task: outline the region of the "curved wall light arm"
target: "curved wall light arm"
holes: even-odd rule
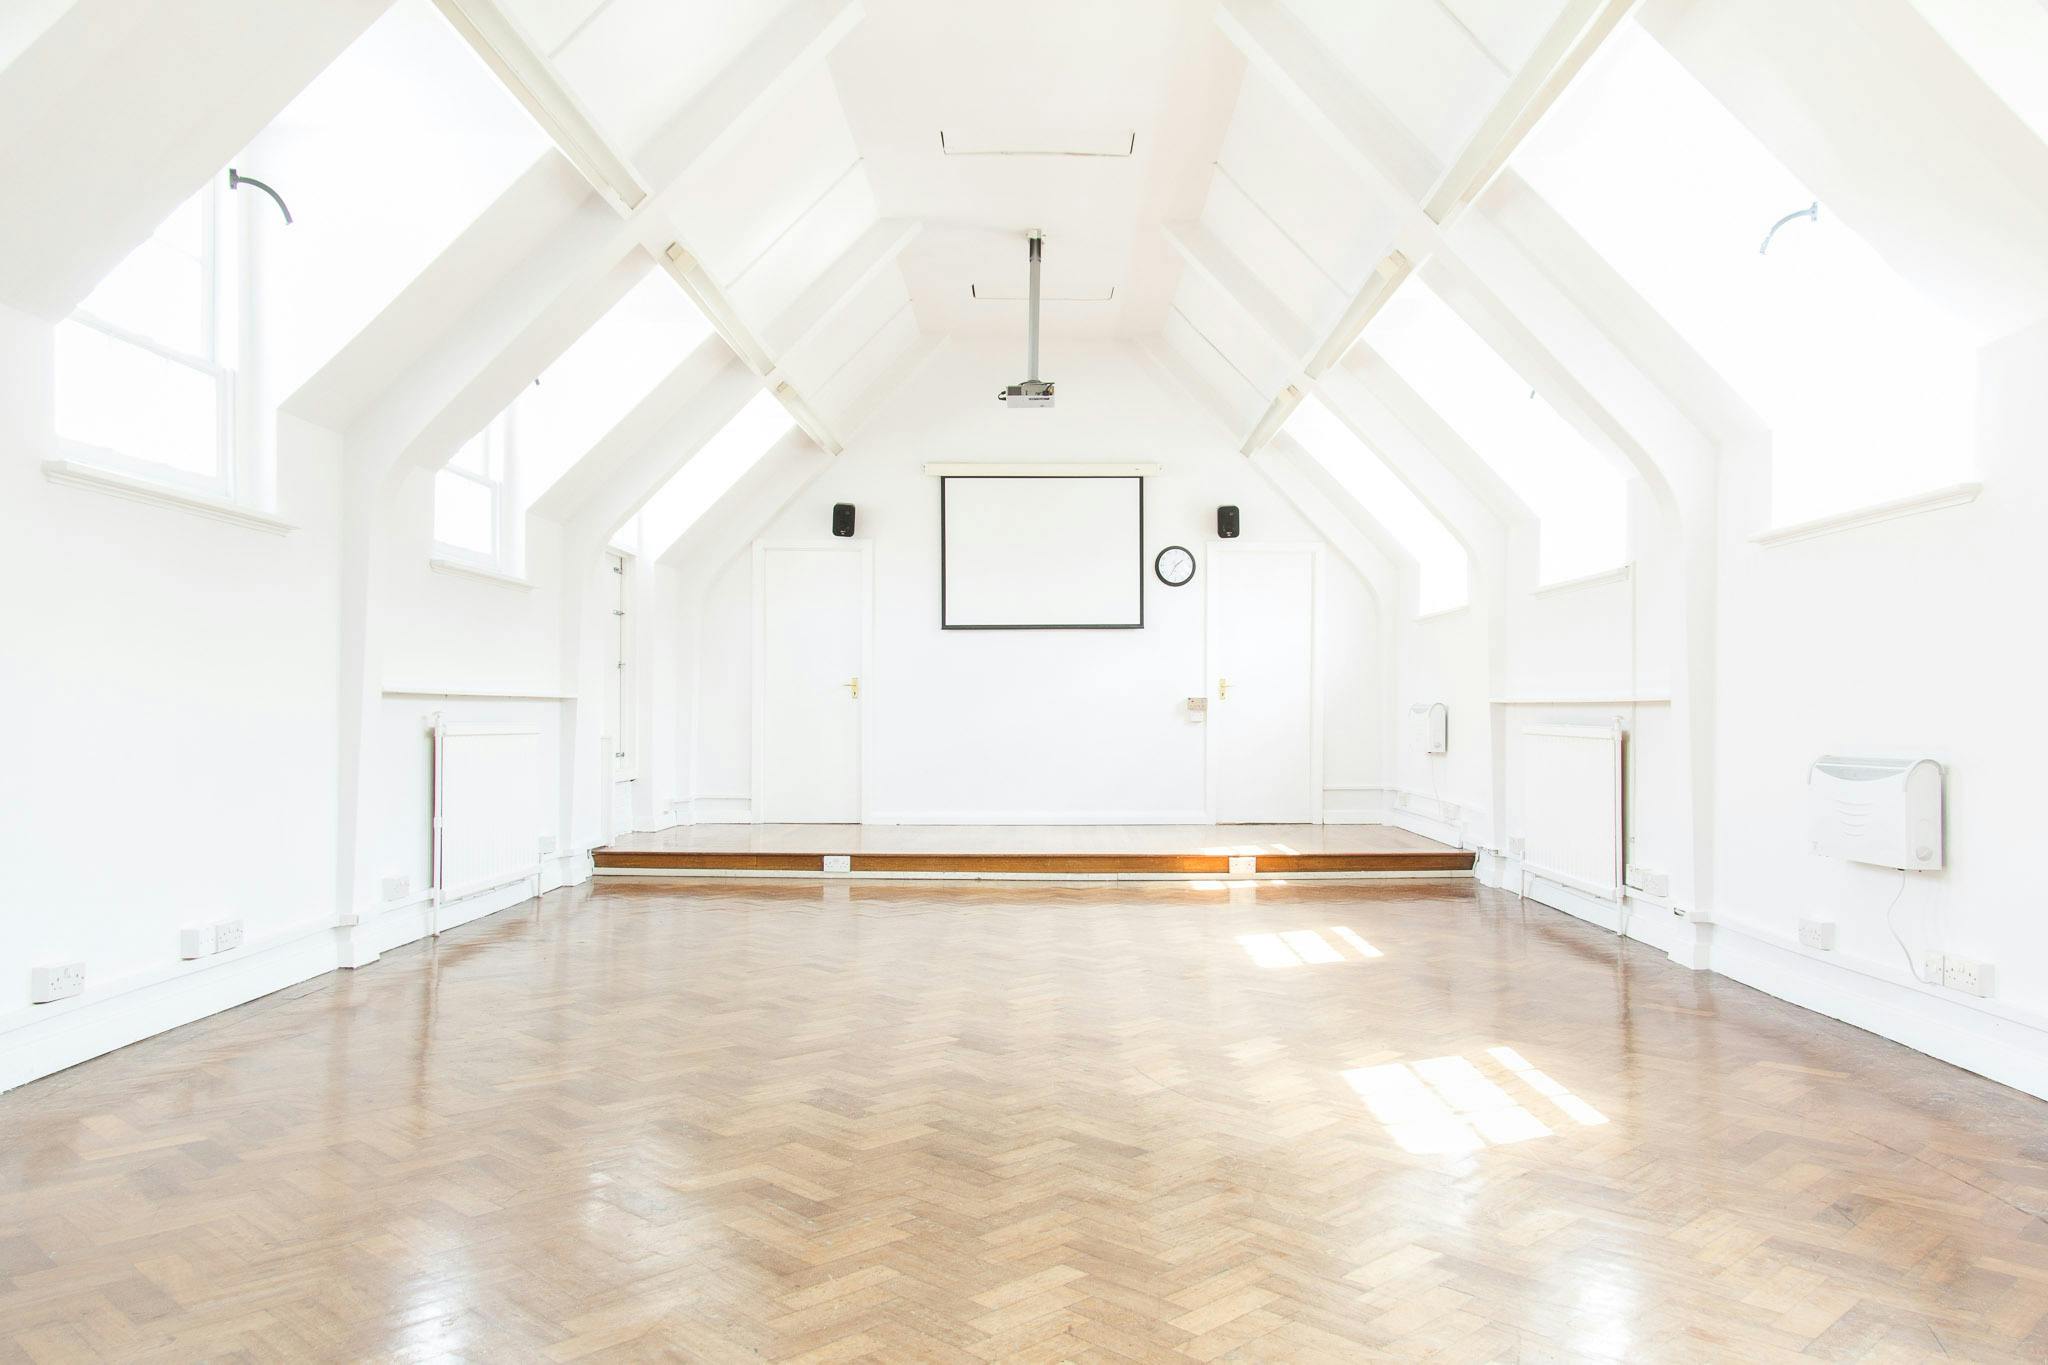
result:
[[[1806,209],[1799,210],[1786,214],[1774,223],[1765,236],[1759,249],[1759,255],[1766,254],[1772,241],[1780,229],[1796,219],[1804,217],[1818,222],[1818,205],[1816,200]]]
[[[286,224],[290,225],[294,218],[285,202],[275,189],[263,181],[241,174],[231,167],[228,172],[228,182],[231,190],[243,185],[248,185],[261,190],[272,198],[282,213]]]

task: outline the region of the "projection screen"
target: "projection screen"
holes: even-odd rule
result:
[[[1135,629],[1143,626],[1143,477],[1007,476],[947,476],[941,478],[942,627],[946,629]]]

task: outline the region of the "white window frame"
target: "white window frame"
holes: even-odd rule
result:
[[[516,481],[517,455],[516,421],[510,408],[496,417],[471,439],[485,442],[485,474],[480,475],[457,466],[452,459],[435,470],[434,497],[438,501],[439,478],[450,474],[486,488],[492,496],[491,518],[492,544],[488,553],[433,538],[433,558],[507,574],[518,573],[514,519],[517,515]],[[433,513],[438,520],[438,506]]]
[[[228,502],[237,501],[238,491],[249,482],[238,465],[240,414],[236,370],[223,362],[223,318],[241,319],[247,283],[243,252],[235,252],[231,269],[223,269],[222,236],[241,221],[225,200],[224,177],[216,175],[198,194],[202,214],[203,354],[189,353],[129,330],[90,312],[81,304],[67,320],[206,375],[214,382],[216,401],[216,473],[199,475],[144,456],[74,440],[58,434],[55,439],[67,458],[149,482],[197,492]]]

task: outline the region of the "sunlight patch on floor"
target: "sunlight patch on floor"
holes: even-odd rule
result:
[[[1380,958],[1384,954],[1348,927],[1331,925],[1329,932],[1351,949],[1350,957],[1313,929],[1237,935],[1237,941],[1254,964],[1263,968],[1286,968],[1304,965],[1319,965]]]
[[[1432,1155],[1457,1154],[1554,1135],[1554,1130],[1469,1059],[1456,1055],[1403,1063],[1392,1063],[1344,1071],[1344,1078],[1396,1142],[1410,1153]],[[1511,1047],[1488,1048],[1487,1055],[1516,1082],[1539,1094],[1581,1127],[1607,1123],[1605,1116],[1526,1061]]]

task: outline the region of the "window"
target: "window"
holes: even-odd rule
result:
[[[540,374],[538,384],[527,387],[509,411],[519,433],[521,500],[530,507],[711,333],[708,323],[683,291],[663,271],[651,270]]]
[[[55,431],[61,439],[79,448],[82,457],[127,472],[228,497],[234,495],[235,365],[238,300],[231,214],[217,179],[187,200],[108,276],[55,332]]]
[[[434,538],[437,552],[444,557],[512,572],[517,566],[512,561],[506,490],[513,453],[509,421],[502,415],[464,445],[436,475],[434,489]]]
[[[1469,600],[1467,553],[1462,545],[1405,483],[1346,425],[1314,396],[1302,402],[1283,429],[1328,470],[1362,506],[1366,507],[1419,566],[1418,612],[1425,615],[1461,607]]]
[[[654,494],[641,511],[639,522],[643,548],[657,558],[671,549],[696,522],[721,497],[777,442],[793,428],[792,419],[772,394],[764,391],[754,398]]]
[[[1507,484],[1538,520],[1538,582],[1555,583],[1619,567],[1627,558],[1626,484],[1619,470],[1595,450],[1426,283],[1412,277],[1390,298],[1365,332],[1365,341]]]
[[[1772,517],[1776,525],[1816,518],[1955,482],[1969,472],[1974,355],[1956,329],[1823,202],[1814,217],[1787,217],[1814,205],[1816,196],[1640,26],[1622,26],[1514,160],[1520,175],[1727,379],[1772,431]]]

